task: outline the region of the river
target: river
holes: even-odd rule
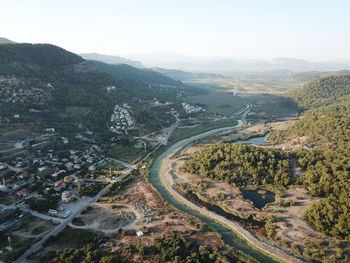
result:
[[[197,140],[225,130],[230,129],[228,128],[219,128],[196,135],[180,141],[170,146],[161,154],[156,158],[151,168],[150,182],[168,203],[181,211],[193,216],[199,219],[203,222],[212,227],[220,234],[225,242],[235,248],[242,251],[255,259],[260,262],[267,263],[278,262],[250,246],[246,241],[241,239],[229,228],[208,217],[203,215],[180,202],[171,195],[161,183],[160,176],[162,161],[169,155],[191,143]],[[230,128],[236,128],[243,126],[243,121],[238,121],[239,123],[235,126]]]

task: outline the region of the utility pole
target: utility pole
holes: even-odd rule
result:
[[[3,184],[5,191],[7,188],[6,187],[5,176],[3,176]]]
[[[9,236],[8,236],[9,250],[12,251],[11,241],[11,237]]]
[[[235,78],[235,85],[234,89],[233,96],[237,96],[236,95],[238,88],[238,78],[239,77]]]

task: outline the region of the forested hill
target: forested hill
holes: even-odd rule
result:
[[[326,106],[338,102],[343,102],[346,98],[347,95],[350,95],[350,73],[345,75],[333,75],[325,77],[320,78],[307,83],[301,88],[291,91],[286,95],[290,97],[301,107],[308,109],[316,108]]]
[[[0,46],[0,64],[5,64],[14,62],[32,64],[44,67],[54,68],[83,62],[84,60],[79,56],[65,50],[56,46],[48,44],[4,44]]]
[[[153,70],[149,69],[141,69],[133,67],[129,65],[125,64],[112,65],[97,61],[91,61],[95,66],[101,70],[110,74],[118,79],[124,78],[122,79],[129,81],[133,80],[142,82],[147,84],[151,84],[153,83],[172,86],[184,86],[182,82],[175,80],[157,72]]]
[[[337,238],[350,240],[350,164],[349,160],[350,156],[350,75],[343,76],[331,76],[323,78],[310,82],[301,89],[291,93],[292,98],[300,105],[307,108],[314,108],[305,112],[301,119],[285,130],[273,132],[269,139],[272,142],[292,143],[294,145],[302,145],[306,149],[297,152],[298,160],[299,165],[306,171],[300,181],[311,194],[315,196],[324,197],[321,201],[312,205],[305,215],[305,219],[317,230],[329,235]]]
[[[128,103],[137,115],[153,106],[147,101],[156,98],[163,102],[168,101],[174,102],[173,108],[182,101],[182,96],[177,96],[180,92],[183,96],[188,92],[194,91],[179,81],[173,80],[154,71],[134,68],[126,65],[111,65],[98,62],[87,61],[75,54],[53,45],[47,44],[0,44],[0,77],[4,79],[0,87],[0,92],[5,91],[4,96],[11,96],[0,103],[0,116],[5,117],[17,114],[23,115],[22,121],[31,119],[29,109],[41,110],[42,114],[36,114],[37,119],[42,125],[70,130],[74,130],[78,123],[94,131],[105,131],[107,123],[116,104]],[[155,110],[153,113],[147,112],[147,116],[153,116],[147,123],[154,128],[158,128],[172,117]],[[24,94],[17,100],[10,94],[15,94],[18,99],[18,91]],[[107,87],[114,87],[109,91]],[[71,107],[75,107],[73,113]],[[77,110],[82,114],[76,114]]]
[[[342,70],[340,71],[310,71],[306,72],[298,73],[287,78],[290,79],[288,80],[295,81],[306,82],[314,80],[322,77],[326,77],[332,75],[343,75],[350,74],[350,71],[348,70]]]
[[[83,53],[78,55],[82,56],[84,59],[89,60],[93,60],[103,62],[109,64],[115,64],[113,65],[120,64],[126,64],[135,67],[140,68],[144,68],[143,64],[139,61],[132,60],[125,58],[117,56],[113,56],[100,54],[96,53]]]

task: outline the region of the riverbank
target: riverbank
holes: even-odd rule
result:
[[[149,180],[153,186],[162,196],[168,203],[183,212],[198,218],[203,222],[216,229],[216,230],[222,237],[226,243],[237,249],[242,251],[259,261],[264,263],[273,262],[303,262],[302,260],[292,255],[288,255],[288,251],[280,251],[280,248],[274,248],[274,244],[268,244],[265,246],[260,246],[256,239],[247,231],[243,229],[242,231],[233,231],[240,226],[232,222],[227,222],[227,219],[218,217],[215,214],[205,210],[198,209],[188,200],[174,191],[169,183],[163,183],[162,175],[164,172],[164,160],[175,155],[192,143],[214,134],[235,128],[239,128],[243,126],[244,122],[240,120],[237,126],[212,130],[180,141],[166,148],[164,152],[160,153],[153,163]],[[249,242],[245,239],[245,235],[255,242]],[[277,249],[272,255],[271,251]],[[257,247],[253,244],[257,242]],[[275,258],[273,254],[277,256]],[[291,260],[288,259],[290,256]]]
[[[165,188],[177,199],[179,200],[187,206],[199,212],[204,215],[208,216],[230,228],[254,247],[275,258],[282,262],[300,263],[304,261],[296,257],[287,251],[275,245],[264,240],[258,238],[253,235],[239,224],[213,212],[203,207],[201,207],[191,202],[179,193],[174,187],[174,179],[171,174],[173,173],[171,165],[171,161],[172,153],[163,160],[160,172],[161,176],[160,179]]]

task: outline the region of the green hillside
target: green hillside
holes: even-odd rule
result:
[[[331,76],[312,81],[299,90],[291,93],[292,97],[299,105],[313,109],[306,111],[302,118],[293,125],[285,130],[273,132],[269,139],[272,142],[289,142],[294,140],[294,144],[303,145],[305,150],[297,151],[297,160],[299,164],[305,171],[304,175],[298,179],[313,196],[323,197],[322,200],[312,205],[305,215],[305,219],[317,230],[333,237],[350,240],[350,164],[349,160],[350,154],[350,75],[342,76]]]
[[[333,75],[314,80],[306,84],[301,88],[291,91],[286,95],[290,97],[301,107],[308,109],[326,106],[334,103],[343,101],[345,96],[350,94],[350,74],[345,75]]]
[[[85,59],[90,60],[94,60],[110,64],[126,64],[135,67],[139,68],[143,68],[144,67],[142,63],[138,61],[128,59],[123,57],[107,55],[95,53],[83,53],[78,55],[82,56]]]
[[[77,55],[56,46],[47,44],[2,44],[0,48],[0,75],[5,79],[0,85],[0,92],[4,92],[5,100],[0,104],[1,116],[21,115],[21,122],[36,122],[42,126],[54,127],[63,132],[68,134],[76,130],[78,123],[96,132],[103,133],[109,132],[106,125],[116,104],[128,103],[133,108],[132,112],[138,117],[147,111],[147,116],[153,116],[150,120],[141,125],[144,131],[158,129],[164,125],[170,125],[171,115],[152,108],[152,104],[148,100],[156,98],[162,101],[170,100],[176,104],[172,106],[180,105],[181,97],[177,93],[186,94],[186,91],[193,91],[180,82],[173,80],[154,71],[137,69],[126,65],[110,65],[99,62],[93,62],[87,61]],[[6,98],[9,88],[12,92],[23,93],[22,100],[14,101],[11,97]],[[41,113],[31,114],[27,111],[33,108]],[[112,92],[107,92],[107,87],[114,87]]]
[[[288,77],[289,80],[300,82],[306,82],[314,80],[319,78],[328,76],[333,75],[343,75],[350,74],[350,71],[348,70],[342,70],[340,71],[311,71],[299,73]]]

